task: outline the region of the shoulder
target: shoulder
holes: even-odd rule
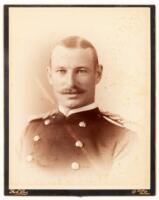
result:
[[[100,113],[102,120],[104,128],[105,130],[106,128],[106,132],[110,132],[112,137],[119,137],[125,135],[126,132],[130,132],[129,131],[128,127],[125,126],[125,120],[119,115],[106,111],[107,112],[100,111]]]
[[[128,120],[117,114],[112,113],[108,111],[100,111],[102,117],[104,121],[112,127],[122,130],[126,130],[126,131],[135,133],[139,129],[138,125],[139,126],[136,122]]]
[[[135,123],[131,122],[128,121],[120,116],[121,115],[114,114],[110,112],[101,112],[101,113],[103,120],[108,128],[109,131],[111,136],[111,140],[114,144],[114,155],[113,153],[114,158],[118,157],[123,152],[124,152],[132,147],[136,143],[138,139],[138,135],[135,128]]]
[[[28,121],[27,119],[27,124],[25,129],[25,133],[32,132],[32,131],[36,132],[36,129],[45,129],[46,126],[47,128],[47,124],[48,126],[50,122],[53,117],[53,116],[57,114],[57,110],[54,110],[44,113],[36,115],[33,115],[29,116]]]
[[[52,130],[50,125],[54,115],[56,115],[56,110],[52,110],[54,111],[49,111],[49,112],[36,115],[34,115],[30,116],[27,122],[27,124],[24,129],[24,131],[21,138],[21,146],[23,150],[22,150],[24,155],[25,153],[23,152],[30,152],[30,149],[32,149],[34,145],[34,143],[36,143],[42,139],[43,138],[45,138],[45,136],[50,134]]]
[[[107,122],[111,124],[112,126],[121,127],[123,128],[124,126],[124,119],[120,116],[116,114],[112,113],[108,111],[103,112],[102,110],[101,112],[100,112],[103,119]]]
[[[27,121],[28,121],[28,124],[33,122],[42,121],[48,118],[57,113],[57,110],[54,110],[50,111],[44,113],[38,114],[34,115],[36,114],[29,116],[29,117]]]

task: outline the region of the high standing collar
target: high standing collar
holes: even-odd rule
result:
[[[66,115],[65,109],[61,106],[59,106],[59,111],[65,115],[67,117],[75,113],[77,113],[91,110],[97,108],[97,105],[94,103],[78,108],[74,109],[71,109]]]
[[[59,112],[58,117],[62,119],[63,118],[69,122],[74,123],[81,121],[92,121],[93,119],[97,119],[99,117],[100,113],[98,106],[97,108],[91,109],[92,110],[82,111],[77,113],[73,113],[71,114],[67,117],[63,115],[63,114]]]

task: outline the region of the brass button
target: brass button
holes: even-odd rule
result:
[[[49,125],[51,121],[49,120],[51,119],[46,119],[44,122],[45,125]]]
[[[40,140],[40,136],[38,135],[37,135],[33,137],[33,140],[36,142]]]
[[[79,126],[82,127],[86,127],[86,122],[85,121],[81,121],[80,123],[79,121]]]
[[[78,139],[75,143],[75,146],[78,147],[82,148],[83,147],[83,143],[79,140]]]
[[[78,170],[80,167],[78,162],[72,162],[71,167],[73,170]]]
[[[26,159],[29,163],[30,162],[33,160],[33,156],[32,155],[28,155]]]

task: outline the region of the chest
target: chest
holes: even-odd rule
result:
[[[30,134],[28,139],[29,143],[27,146],[28,147],[27,154],[32,155],[33,161],[40,166],[44,167],[53,168],[51,167],[58,168],[74,169],[83,168],[89,168],[89,166],[96,162],[100,163],[100,159],[103,155],[102,154],[103,149],[108,149],[105,152],[104,157],[107,161],[107,163],[111,162],[112,156],[111,158],[111,153],[113,149],[113,143],[110,143],[110,132],[109,128],[103,126],[100,122],[93,121],[91,122],[82,120],[72,123],[66,121],[53,123],[52,123],[47,126],[36,127],[32,133]]]

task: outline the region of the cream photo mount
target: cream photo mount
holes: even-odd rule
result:
[[[156,101],[155,97],[156,93],[156,69],[155,65],[156,59],[156,31],[155,24],[156,18],[155,9],[155,5],[120,5],[116,4],[110,5],[34,5],[8,5],[4,5],[4,109],[4,176],[4,194],[8,196],[122,196],[148,196],[155,195],[156,191],[156,132],[155,128],[156,124]],[[143,154],[143,160],[138,156],[136,157],[137,163],[141,164],[144,160],[146,167],[139,166],[139,174],[133,174],[134,179],[141,178],[142,185],[135,185],[136,182],[130,181],[123,176],[119,176],[120,181],[115,180],[106,182],[102,177],[90,185],[85,185],[78,183],[74,188],[71,184],[68,176],[66,182],[60,179],[58,186],[56,178],[54,185],[47,185],[42,183],[36,187],[36,183],[32,179],[31,186],[27,185],[23,178],[23,171],[20,171],[17,155],[17,143],[25,124],[25,117],[33,113],[39,113],[48,110],[52,104],[51,99],[49,95],[50,89],[46,82],[46,76],[43,79],[44,65],[49,64],[49,53],[51,39],[52,41],[74,33],[79,33],[94,42],[97,47],[102,63],[111,68],[111,72],[106,74],[102,83],[102,88],[97,96],[97,101],[101,103],[104,109],[107,105],[109,110],[116,111],[127,118],[131,121],[139,122],[139,126],[136,131],[142,131],[139,135],[143,145],[139,152]],[[72,13],[77,13],[77,17],[73,16],[81,23],[77,28],[74,22],[69,20],[73,17],[67,12],[68,8]],[[119,100],[123,108],[119,108],[117,103],[113,99],[113,92]],[[111,114],[107,114],[106,117],[110,123],[118,123],[119,121],[113,122],[114,118],[110,119]],[[90,30],[88,24],[91,20],[95,22],[89,25],[95,33],[89,33]],[[107,47],[103,51],[102,36]],[[42,101],[48,99],[47,105],[43,106]],[[103,96],[106,87],[105,97],[108,101],[108,106]],[[35,80],[32,92],[31,90],[32,84],[29,82]],[[139,32],[141,24],[143,24],[144,30]],[[34,94],[40,96],[32,100]],[[123,94],[124,98],[120,95],[119,89]],[[84,16],[79,16],[82,10]],[[82,120],[82,127],[86,126]],[[86,21],[82,20],[85,15]],[[123,169],[119,172],[124,172],[124,166]],[[57,17],[62,16],[57,21]],[[101,20],[101,24],[96,24]],[[65,28],[70,28],[69,32]],[[41,81],[36,77],[41,77]],[[112,92],[107,88],[112,88]],[[135,112],[139,112],[137,117]],[[110,32],[115,30],[117,33]],[[115,177],[118,173],[111,176]],[[129,126],[134,123],[128,123]],[[131,174],[127,172],[132,179]],[[131,51],[128,46],[132,47]],[[43,89],[48,86],[47,90]],[[119,65],[119,69],[115,68]],[[37,73],[38,66],[40,68]],[[31,77],[27,77],[30,73]],[[134,100],[136,96],[138,100]],[[142,104],[143,108],[139,108]],[[36,60],[36,55],[39,61]],[[131,65],[127,66],[128,62]],[[44,47],[46,43],[46,49]]]

